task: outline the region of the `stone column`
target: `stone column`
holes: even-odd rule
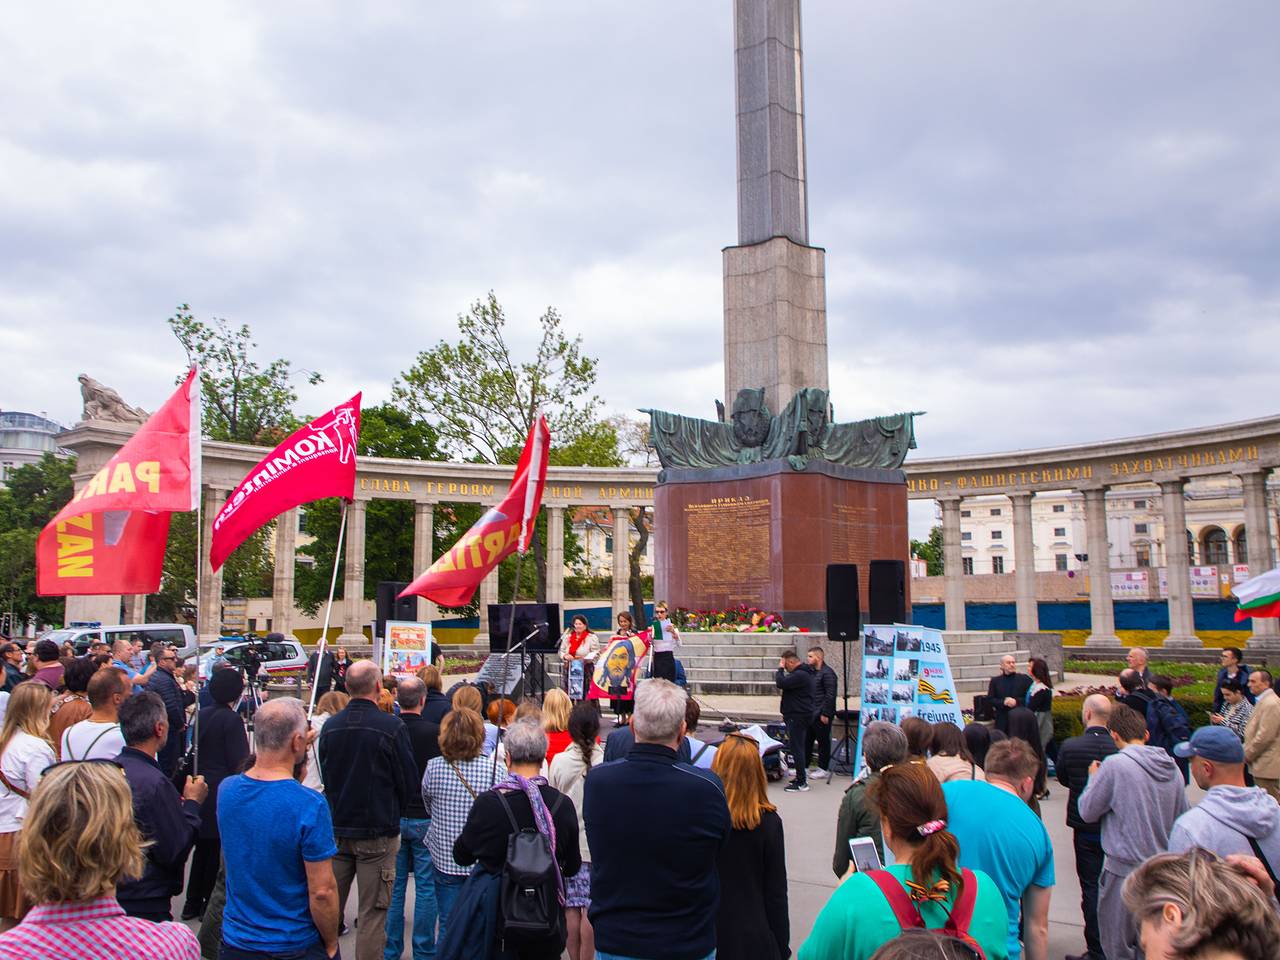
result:
[[[1016,611],[1017,630],[1021,632],[1038,632],[1039,627],[1033,527],[1031,506],[1033,493],[1016,493],[1010,495],[1013,511],[1013,524],[1015,559]]]
[[[428,569],[433,561],[433,546],[434,502],[415,502],[413,561],[413,577],[419,576]],[[419,595],[417,599],[417,620],[432,622],[438,615],[438,608],[435,603]]]
[[[1243,494],[1245,525],[1250,576],[1256,576],[1274,567],[1274,559],[1267,506],[1266,485],[1268,471],[1256,470],[1240,474]],[[1274,656],[1280,652],[1280,622],[1273,618],[1252,619],[1253,633],[1248,642],[1247,649],[1250,654],[1262,653]]]
[[[961,542],[960,508],[962,501],[959,497],[939,498],[943,512],[944,587],[945,607],[945,627],[947,631],[964,631],[966,627]]]
[[[630,608],[629,579],[630,572],[629,553],[630,525],[629,509],[625,507],[611,506],[613,517],[613,578],[612,603],[614,615]],[[643,617],[643,611],[633,611],[633,615]],[[636,627],[640,628],[641,624],[637,622]]]
[[[127,595],[122,598],[124,606],[123,619],[125,623],[136,624],[146,623],[146,594]]]
[[[499,568],[495,567],[492,572],[482,579],[478,589],[479,619],[479,630],[477,636],[477,641],[487,640],[490,634],[490,623],[488,613],[488,606],[499,602]]]
[[[337,642],[344,645],[363,645],[371,642],[363,633],[364,619],[364,584],[366,517],[367,501],[357,500],[348,505],[345,534],[344,586],[342,632]]]
[[[1117,646],[1121,643],[1115,632],[1113,600],[1111,590],[1109,546],[1106,517],[1106,486],[1082,489],[1085,507],[1088,560],[1087,568],[1090,591],[1091,631],[1086,640],[1086,645]]]
[[[1167,601],[1170,631],[1165,640],[1165,647],[1202,647],[1201,641],[1196,637],[1194,627],[1194,612],[1190,583],[1190,565],[1186,535],[1185,496],[1183,479],[1159,482],[1162,495],[1168,594]]]
[[[564,523],[565,507],[547,505],[546,602],[560,604],[564,603]]]
[[[272,607],[272,629],[283,634],[288,638],[292,636],[292,622],[294,606],[295,567],[298,512],[295,507],[280,515],[276,520]]]
[[[221,633],[223,574],[222,567],[216,572],[212,571],[209,559],[213,520],[226,498],[226,491],[204,486],[202,492],[203,500],[201,522],[201,547],[199,561],[199,602],[197,614],[197,635],[199,644],[216,643]]]

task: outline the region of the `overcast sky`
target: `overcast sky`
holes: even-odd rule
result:
[[[417,351],[456,334],[456,315],[492,288],[519,329],[553,304],[601,363],[600,393],[611,410],[653,405],[709,417],[722,387],[721,248],[736,241],[732,25],[730,0],[615,0],[341,4],[309,1],[290,4],[8,4],[0,34],[0,408],[42,411],[67,424],[79,418],[78,372],[86,372],[150,409],[167,394],[184,358],[163,323],[177,303],[252,326],[264,352],[324,373],[326,384],[303,390],[303,407],[318,410],[361,389],[377,403]],[[841,419],[920,408],[919,457],[1109,438],[1275,414],[1280,300],[1280,6],[1273,2],[971,3],[805,0],[804,38],[811,242],[826,248],[832,400]]]

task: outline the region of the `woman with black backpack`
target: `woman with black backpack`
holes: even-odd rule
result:
[[[1008,916],[1000,890],[986,874],[958,867],[959,846],[955,837],[945,829],[948,812],[942,788],[934,774],[921,764],[900,764],[885,769],[867,794],[879,813],[884,844],[894,854],[895,864],[886,868],[852,875],[837,888],[821,911],[798,954],[799,960],[868,960],[877,949],[907,929],[921,927],[966,940],[985,960],[1004,960],[1008,955]]]
[[[566,877],[573,877],[581,867],[578,817],[571,801],[549,785],[540,774],[547,750],[547,736],[539,724],[528,720],[515,722],[506,732],[504,742],[508,778],[477,797],[453,849],[454,860],[463,867],[478,863],[485,872],[502,876],[498,897],[497,947],[492,956],[506,960],[559,960],[566,944],[564,910]]]

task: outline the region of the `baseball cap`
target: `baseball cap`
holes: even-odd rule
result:
[[[1243,746],[1240,740],[1231,730],[1220,726],[1206,726],[1197,729],[1189,740],[1175,745],[1173,749],[1174,755],[1185,759],[1196,755],[1214,762],[1232,764],[1241,764],[1245,762]]]

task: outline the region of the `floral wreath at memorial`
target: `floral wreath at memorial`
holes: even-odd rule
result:
[[[692,632],[781,632],[794,630],[785,625],[780,614],[744,605],[726,610],[697,610],[677,609],[673,618],[678,628]],[[798,632],[807,632],[802,627]]]

